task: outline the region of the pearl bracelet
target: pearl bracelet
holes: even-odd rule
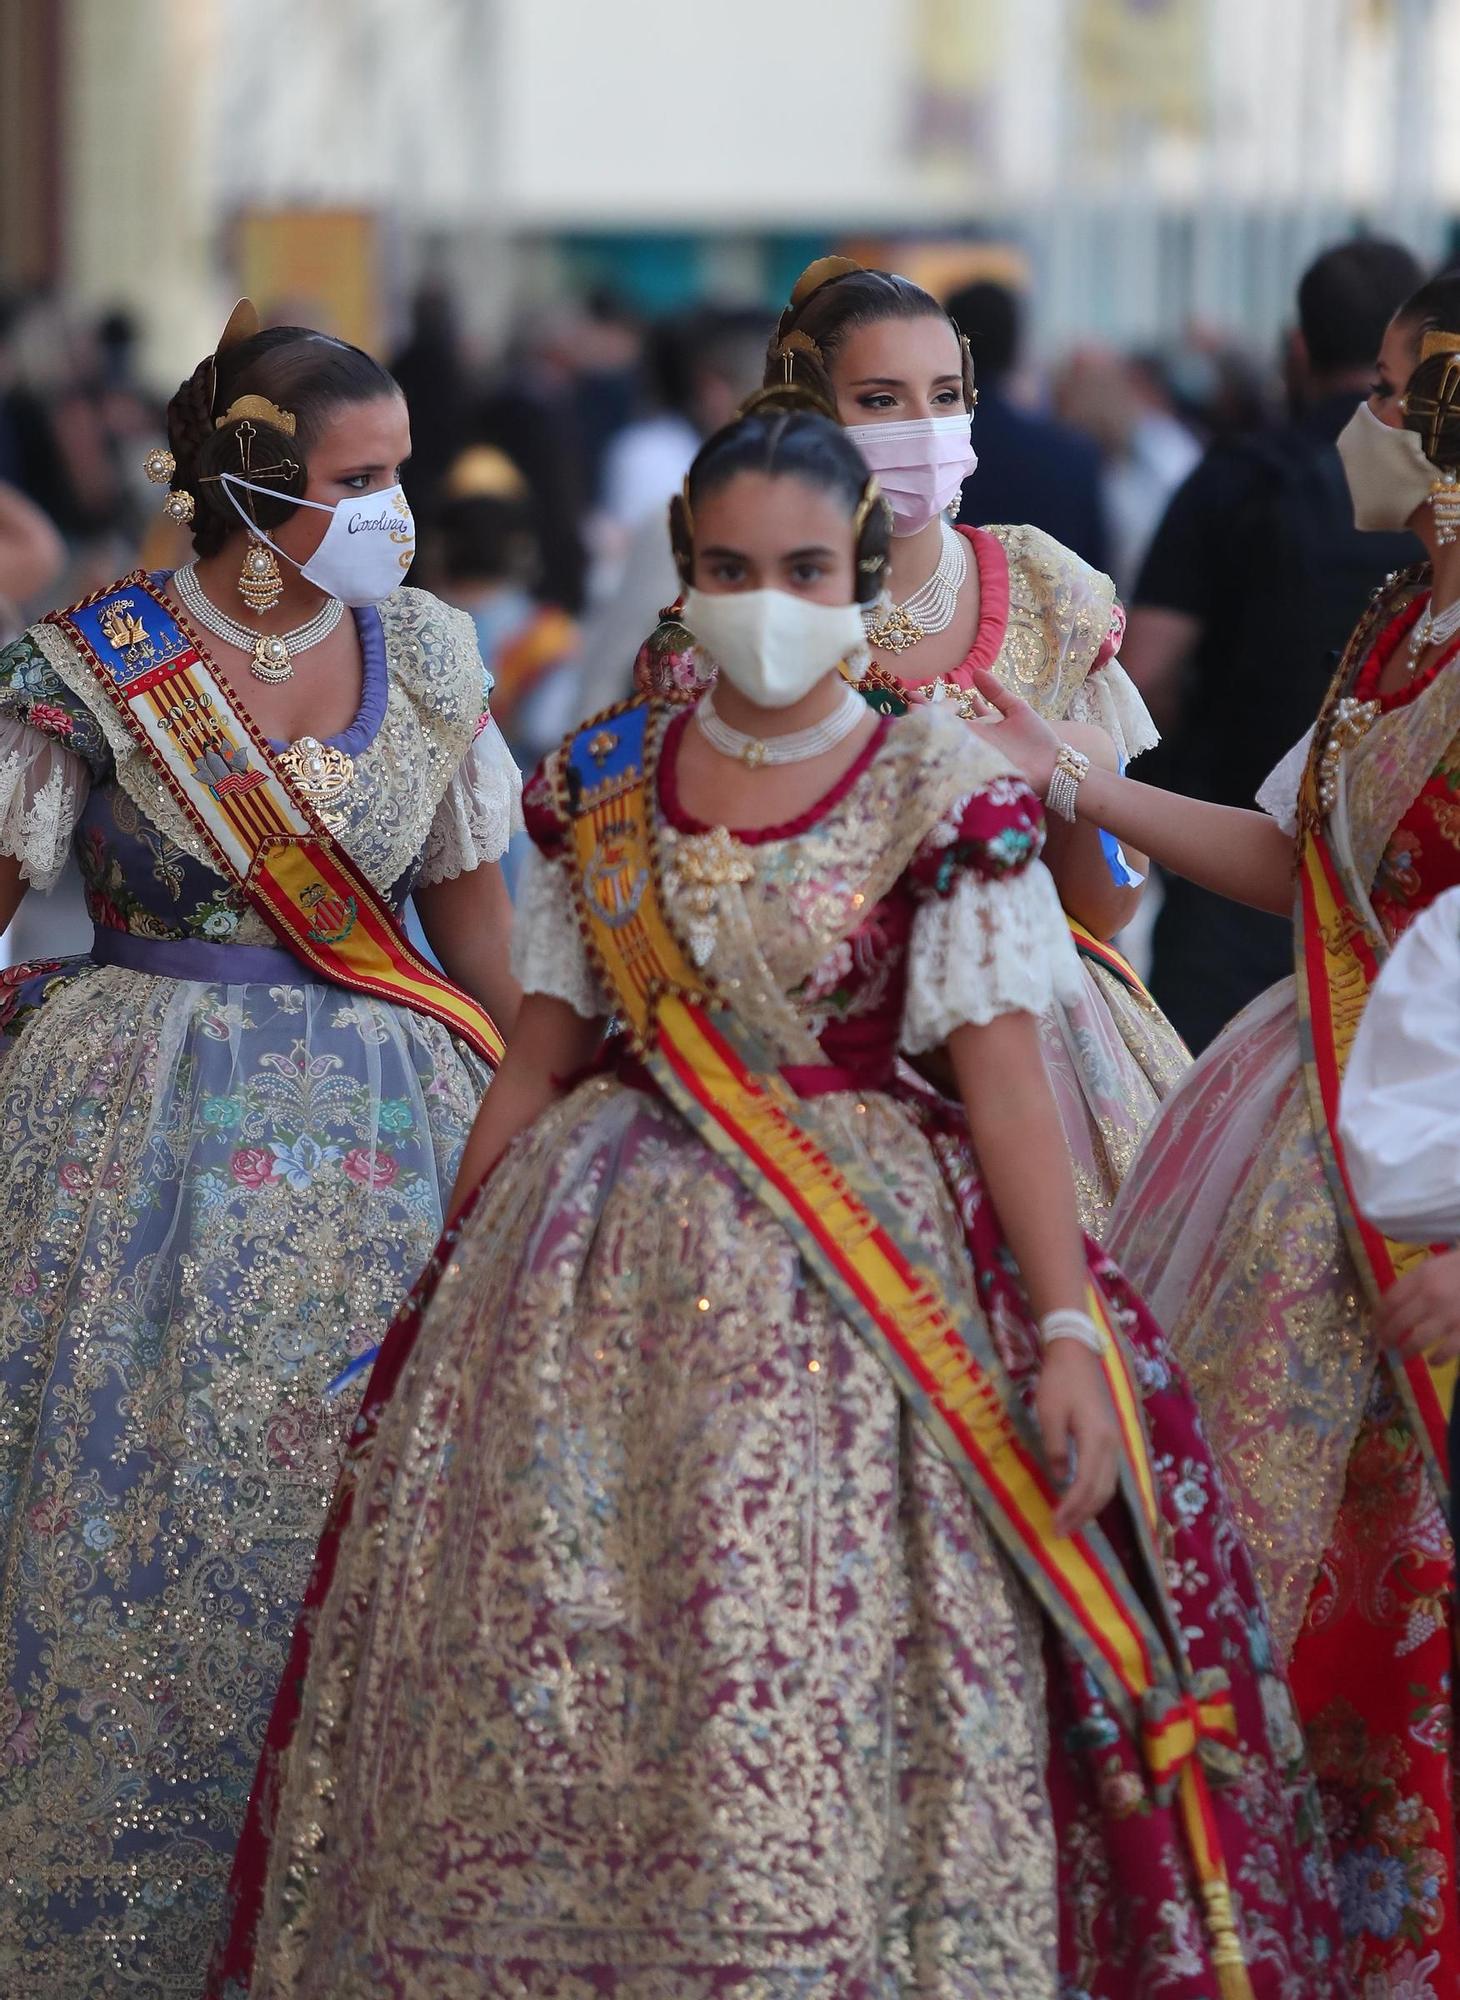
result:
[[[1076,800],[1079,785],[1088,774],[1090,767],[1089,757],[1066,743],[1059,747],[1054,769],[1045,795],[1045,802],[1049,810],[1068,822],[1074,822],[1076,818]]]
[[[1075,1340],[1097,1355],[1103,1355],[1106,1347],[1105,1337],[1088,1314],[1080,1310],[1066,1308],[1053,1311],[1043,1316],[1039,1322],[1039,1331],[1043,1345],[1047,1348],[1052,1342],[1060,1340]]]

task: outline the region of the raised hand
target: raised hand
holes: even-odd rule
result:
[[[974,722],[973,727],[992,729],[999,749],[1014,763],[1042,799],[1047,792],[1062,738],[1030,705],[1006,689],[989,669],[974,669],[970,677],[974,687],[995,714],[986,721]]]

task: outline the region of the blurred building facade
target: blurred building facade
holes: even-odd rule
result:
[[[559,0],[0,0],[0,275],[139,310],[156,379],[174,379],[204,345],[237,283],[316,310],[344,331],[389,345],[407,288],[426,271],[453,282],[475,337],[491,344],[514,316],[606,279],[638,306],[665,310],[697,295],[773,299],[809,255],[851,238],[877,251],[976,236],[1020,245],[1038,285],[1042,350],[1093,337],[1128,346],[1166,340],[1194,320],[1265,341],[1287,318],[1293,274],[1315,247],[1361,223],[1404,237],[1430,256],[1448,248],[1460,201],[1460,11],[1437,0],[933,0],[738,0],[733,10],[642,0],[627,9]]]

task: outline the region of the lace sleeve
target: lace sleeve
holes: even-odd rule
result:
[[[1297,833],[1300,790],[1315,730],[1311,727],[1301,740],[1291,749],[1263,782],[1256,795],[1256,804],[1274,820],[1284,833],[1293,836]]]
[[[522,831],[521,776],[494,721],[488,716],[442,798],[425,842],[417,885],[424,887],[465,874],[483,864],[501,859],[514,832]]]
[[[1079,993],[1079,962],[1053,881],[1043,862],[1035,862],[1015,876],[987,879],[965,872],[949,896],[925,903],[915,917],[910,946],[902,1038],[904,1048],[913,1055],[937,1046],[958,1026],[983,1024],[1012,1011],[1042,1012],[1054,999],[1072,1001]]]
[[[1122,767],[1160,742],[1159,733],[1140,693],[1118,659],[1112,658],[1091,671],[1073,697],[1068,712],[1069,721],[1098,724],[1113,739]]]
[[[55,736],[28,722],[0,711],[0,852],[20,861],[22,878],[40,891],[53,889],[64,867],[71,839],[90,791],[91,777],[87,763]]]
[[[907,883],[918,904],[910,940],[902,1038],[904,1048],[915,1055],[936,1046],[960,1025],[982,1025],[1009,1011],[1041,1012],[1054,998],[1073,999],[1079,991],[1079,964],[1051,875],[1038,858],[1043,844],[1043,822],[1038,800],[1020,778],[1003,774],[958,801],[920,847],[908,872]]]
[[[524,861],[514,916],[512,958],[514,972],[525,993],[539,993],[564,1000],[580,1015],[589,1020],[606,1018],[614,1011],[591,966],[579,928],[562,860],[550,858],[534,847]]]

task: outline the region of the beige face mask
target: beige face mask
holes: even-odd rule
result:
[[[1365,403],[1360,403],[1336,441],[1352,500],[1355,525],[1361,531],[1396,532],[1404,529],[1415,511],[1428,500],[1438,474],[1424,454],[1417,432],[1384,424]]]

